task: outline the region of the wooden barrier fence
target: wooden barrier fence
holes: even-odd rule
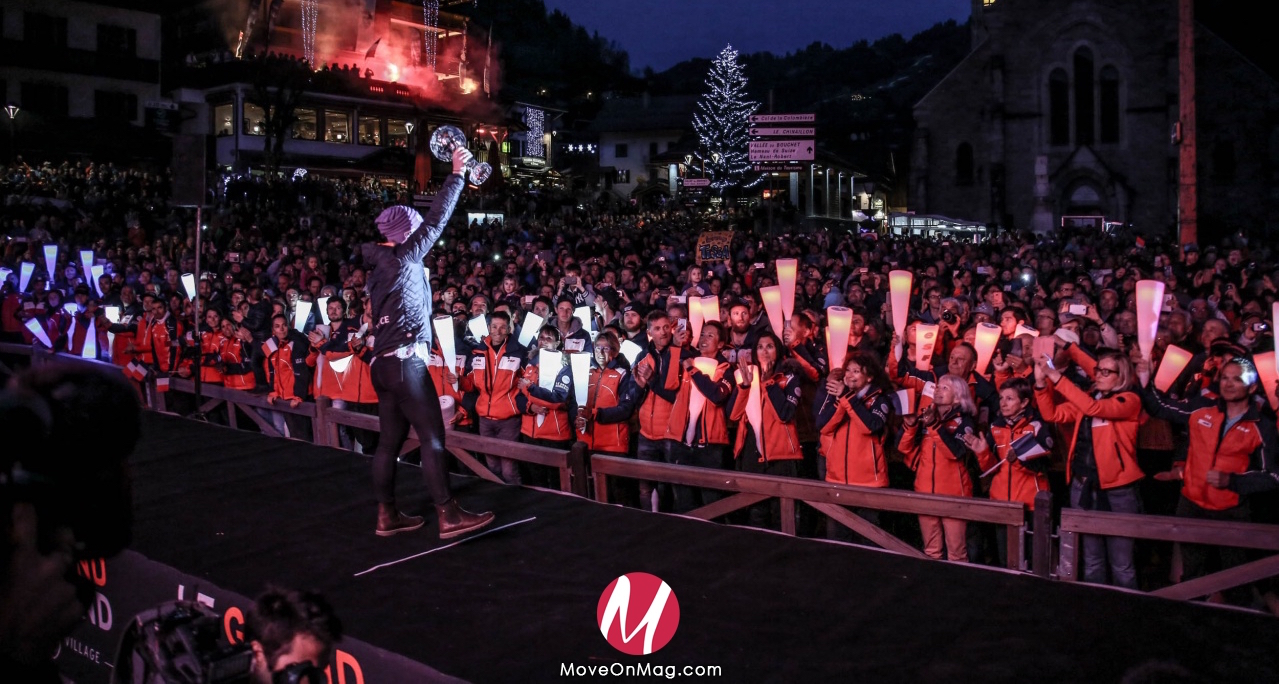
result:
[[[849,507],[953,518],[1004,526],[1009,536],[1007,567],[1021,568],[1024,549],[1025,511],[1020,504],[979,499],[930,495],[901,490],[865,488],[814,481],[640,461],[601,454],[590,455],[580,441],[567,451],[447,430],[445,448],[477,476],[493,482],[502,482],[476,455],[492,455],[557,469],[562,490],[580,496],[606,502],[609,477],[631,478],[731,492],[727,497],[688,513],[706,521],[773,498],[780,499],[783,533],[795,534],[794,514],[797,501],[805,503],[887,550],[915,557],[925,557],[918,549],[850,511]],[[1062,509],[1055,545],[1051,494],[1041,491],[1035,502],[1031,570],[1042,577],[1077,582],[1081,535],[1113,536],[1279,552],[1279,525],[1273,525]],[[377,432],[378,417],[335,407],[325,398],[290,408],[287,403],[271,404],[264,395],[204,384],[199,412],[206,413],[225,403],[230,427],[237,428],[242,414],[266,435],[281,436],[275,425],[258,411],[273,411],[302,416],[311,421],[310,443],[336,448],[340,426]],[[1279,554],[1151,592],[1164,598],[1189,600],[1279,574]],[[116,365],[54,353],[22,344],[0,343],[0,372],[12,372],[26,363],[35,366],[54,362],[80,364],[119,371]],[[165,412],[168,403],[151,379],[143,389],[148,408]],[[193,381],[173,377],[171,391],[194,393]],[[406,449],[417,449],[416,435],[411,429]]]

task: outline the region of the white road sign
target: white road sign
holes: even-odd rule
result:
[[[813,140],[758,140],[750,142],[749,153],[750,162],[769,161],[806,161],[815,159],[815,145]]]
[[[811,137],[815,136],[815,127],[760,127],[752,126],[749,130],[751,136],[794,136]]]
[[[752,124],[777,123],[815,123],[815,113],[791,113],[789,114],[761,114],[751,115],[748,122]]]

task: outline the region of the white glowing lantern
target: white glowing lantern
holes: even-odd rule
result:
[[[58,247],[56,244],[44,245],[43,251],[50,283],[52,283],[56,280],[55,273],[56,262],[58,253]]]
[[[798,263],[797,259],[777,259],[776,264],[778,279],[778,285],[781,295],[781,306],[784,321],[790,321],[793,314]]]
[[[900,340],[904,338],[908,318],[910,294],[913,284],[913,275],[910,271],[894,270],[889,273],[890,297],[894,330]]]
[[[760,288],[760,295],[769,319],[773,332],[777,335],[779,339],[783,337],[784,324],[784,320],[781,301],[782,295],[779,285]]]
[[[96,359],[98,355],[97,345],[96,328],[95,321],[91,318],[89,322],[84,344],[82,350],[81,358],[88,359]]]
[[[488,327],[485,315],[481,315],[469,320],[467,324],[468,329],[471,333],[473,338],[477,341],[482,341],[488,334]]]
[[[934,324],[928,324],[918,323],[915,328],[916,366],[919,370],[927,370],[931,368],[934,349],[938,340],[939,326]]]
[[[101,278],[104,274],[104,266],[100,265],[92,265],[90,268],[91,279],[94,289],[97,291],[99,298],[105,295],[101,287]]]
[[[745,414],[754,431],[758,450],[761,455],[765,453],[762,438],[762,405],[759,370],[758,366],[751,365],[752,380],[749,390]]]
[[[592,320],[590,308],[586,306],[583,306],[574,308],[574,317],[578,319],[581,323],[581,329],[589,333],[592,332]]]
[[[538,363],[538,386],[545,390],[553,390],[556,379],[563,366],[563,352],[540,349]],[[544,423],[546,414],[536,415],[536,423],[539,428]]]
[[[689,420],[684,440],[685,444],[691,444],[695,433],[696,425],[705,405],[706,398],[694,383],[693,390],[689,397]],[[696,357],[693,362],[696,369],[703,374],[713,379],[719,364],[716,359],[705,357]]]
[[[35,264],[28,262],[23,262],[20,266],[20,277],[19,288],[21,292],[25,292],[27,289],[34,274]]]
[[[184,273],[180,278],[189,300],[195,300],[196,296],[196,287],[194,274],[190,273]],[[306,302],[308,314],[311,306],[310,302]],[[301,310],[302,301],[298,301],[298,310]]]
[[[545,320],[542,316],[532,313],[530,313],[525,316],[518,339],[518,344],[527,348],[537,335]]]
[[[592,354],[584,352],[570,354],[570,363],[576,404],[582,410],[587,406],[589,395],[589,383],[591,359]]]
[[[719,299],[714,296],[701,297],[701,306],[703,321],[720,321],[720,314]]]
[[[696,346],[700,337],[703,321],[703,315],[702,298],[698,297],[690,297],[688,301],[688,316],[689,326],[691,333],[690,342],[690,346]]]
[[[629,339],[621,342],[619,349],[619,353],[627,360],[629,365],[633,368],[643,351],[639,345]]]
[[[442,354],[442,363],[447,367],[452,366],[456,356],[456,349],[455,330],[452,317],[447,316],[433,318],[432,323],[436,338]],[[457,389],[457,384],[453,383],[454,388]]]
[[[1254,363],[1257,369],[1262,390],[1273,409],[1279,410],[1279,397],[1275,394],[1279,383],[1279,370],[1277,366],[1279,359],[1274,351],[1254,355]]]
[[[52,349],[52,343],[45,330],[37,318],[30,318],[25,323],[25,327],[47,348]]]
[[[84,276],[87,283],[91,283],[96,282],[93,277],[92,272],[92,268],[94,260],[94,252],[91,250],[81,250],[79,254]]]
[[[1154,379],[1155,387],[1162,392],[1167,392],[1173,383],[1191,361],[1193,355],[1188,351],[1175,345],[1169,345],[1163,356]]]
[[[1150,360],[1154,345],[1161,311],[1163,303],[1165,286],[1163,282],[1152,280],[1140,280],[1136,286],[1136,313],[1138,321],[1138,345],[1143,358]]]
[[[304,300],[297,300],[295,308],[294,328],[299,332],[303,331],[309,317],[312,306],[311,302]]]
[[[831,306],[827,310],[828,325],[827,332],[828,353],[831,371],[843,366],[847,354],[853,311],[846,307]]]
[[[987,323],[981,323],[977,328],[974,346],[977,354],[976,367],[976,374],[985,375],[991,359],[1001,337],[1001,329],[998,325]]]

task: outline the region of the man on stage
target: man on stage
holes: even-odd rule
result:
[[[381,434],[373,465],[375,492],[378,501],[377,536],[386,536],[418,529],[425,523],[423,517],[402,515],[395,506],[395,481],[397,457],[412,424],[421,443],[421,467],[428,494],[438,513],[441,539],[449,539],[486,526],[495,518],[492,512],[473,514],[461,508],[451,495],[444,460],[444,427],[438,398],[425,363],[432,345],[431,300],[423,260],[444,230],[464,186],[462,175],[472,154],[462,147],[453,152],[453,172],[444,182],[426,219],[407,206],[389,206],[375,221],[386,242],[363,246],[364,264],[372,270],[367,279],[373,320],[371,377],[378,399]]]

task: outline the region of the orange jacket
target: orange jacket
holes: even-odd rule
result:
[[[899,446],[908,466],[915,472],[915,491],[919,492],[969,497],[973,491],[972,481],[965,462],[969,450],[961,439],[962,434],[975,434],[973,422],[968,416],[954,412],[936,425],[926,428],[917,423],[906,428]]]
[[[1141,399],[1135,392],[1126,391],[1099,398],[1092,397],[1068,381],[1035,390],[1037,403],[1041,414],[1046,421],[1061,423],[1074,423],[1069,452],[1072,456],[1067,462],[1067,481],[1070,482],[1075,450],[1082,418],[1091,420],[1093,450],[1099,477],[1098,485],[1102,490],[1128,485],[1145,477],[1136,460],[1136,437],[1142,414]],[[1058,393],[1064,399],[1064,403],[1058,402]]]
[[[220,358],[223,368],[224,385],[228,388],[248,391],[254,389],[256,385],[256,380],[252,367],[251,359],[246,357],[245,342],[235,337],[226,340],[220,351]]]
[[[1253,404],[1239,420],[1227,427],[1224,402],[1200,398],[1187,401],[1176,401],[1161,393],[1148,391],[1144,396],[1146,410],[1155,417],[1187,426],[1189,442],[1183,472],[1182,495],[1201,508],[1217,511],[1232,509],[1241,503],[1240,494],[1250,491],[1242,486],[1248,478],[1258,480],[1269,488],[1279,487],[1279,467],[1276,462],[1279,439],[1274,422],[1263,418],[1257,405]],[[1232,474],[1229,488],[1212,487],[1206,480],[1206,474],[1210,469]]]
[[[665,438],[683,442],[691,446],[728,445],[729,439],[724,408],[732,394],[731,370],[728,363],[719,363],[712,376],[708,376],[695,369],[685,373],[672,408]],[[694,392],[700,392],[706,400],[695,425],[691,440],[687,440],[690,415],[690,402]]]
[[[221,385],[224,381],[221,359],[222,348],[226,343],[226,338],[218,331],[213,331],[202,323],[200,335],[200,370],[202,382]]]
[[[263,343],[264,364],[270,390],[267,398],[289,400],[297,398],[306,399],[309,394],[310,370],[316,365],[318,354],[301,334],[291,330],[289,338],[282,344],[272,336]]]
[[[455,425],[460,426],[472,424],[472,416],[463,408],[463,395],[460,375],[457,389],[446,379],[444,359],[439,353],[437,345],[427,359],[427,369],[439,397],[450,396],[454,401],[455,410],[459,416]],[[457,354],[452,365],[452,371],[456,373],[459,368],[465,368],[467,356]]]
[[[692,351],[686,352],[673,344],[658,353],[650,346],[636,362],[637,369],[641,364],[654,369],[654,373],[650,379],[639,412],[640,434],[647,439],[656,440],[667,439],[667,432],[683,374],[680,362],[685,356],[692,357]]]
[[[175,369],[176,357],[171,346],[177,338],[176,329],[171,323],[170,317],[167,313],[163,319],[153,320],[148,316],[139,317],[137,331],[134,341],[136,358],[139,362],[153,367],[163,373],[170,373]]]
[[[517,385],[528,351],[514,339],[508,338],[502,347],[495,350],[487,340],[470,351],[465,374],[460,378],[459,385],[463,392],[477,391],[476,410],[478,417],[493,420],[505,420],[522,414],[522,407],[517,401],[521,396]]]
[[[818,406],[816,423],[821,433],[821,451],[826,459],[825,481],[867,487],[889,487],[886,456],[884,446],[885,430],[891,411],[889,397],[872,387],[864,396],[837,397],[825,392]]]
[[[377,404],[377,397],[372,385],[370,367],[363,355],[348,351],[325,351],[319,357],[316,368],[315,395],[353,403]]]
[[[1045,473],[1050,459],[1053,446],[1050,427],[1033,415],[1024,414],[1011,426],[1003,416],[996,417],[990,427],[987,440],[991,448],[977,454],[978,463],[983,473],[995,468],[990,484],[989,494],[992,500],[1021,502],[1033,510],[1035,495],[1040,491],[1048,491],[1049,483]],[[1032,458],[1008,460],[1009,455],[1013,452],[1013,443],[1028,436],[1035,440],[1046,453]]]
[[[803,459],[798,436],[794,421],[801,395],[800,383],[798,377],[776,373],[762,382],[761,393],[762,423],[761,430],[763,453],[758,457],[761,462]],[[753,437],[754,431],[748,420],[746,411],[749,400],[749,389],[738,386],[729,418],[738,424],[734,450],[734,457],[740,457],[744,449],[748,435]]]

